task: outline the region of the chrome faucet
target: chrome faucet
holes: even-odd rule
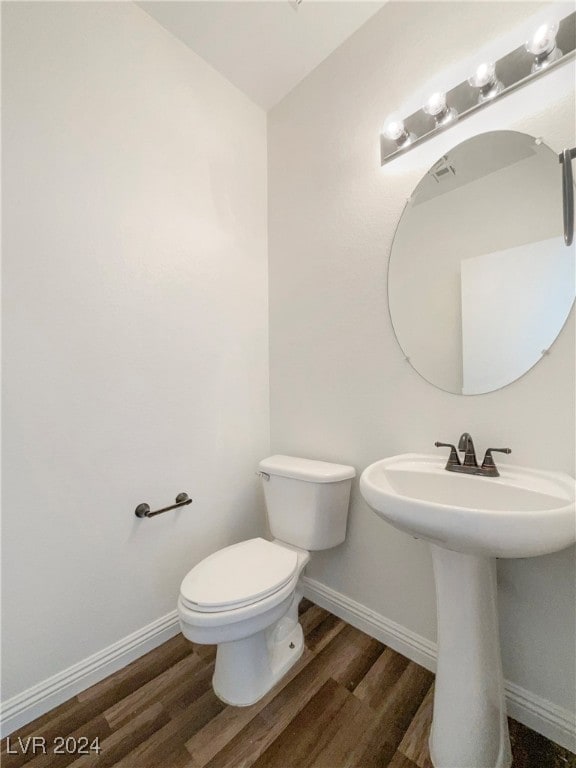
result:
[[[481,467],[477,461],[474,444],[470,434],[466,432],[461,435],[458,444],[458,449],[452,444],[435,442],[435,447],[446,447],[450,448],[450,454],[445,469],[448,471],[478,475],[488,477],[498,477],[499,473],[495,464],[492,454],[494,452],[501,452],[507,454],[511,454],[511,449],[507,448],[487,448]],[[464,452],[464,461],[461,462],[457,451]]]

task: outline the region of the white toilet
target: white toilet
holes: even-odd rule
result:
[[[345,540],[351,482],[355,474],[354,467],[279,455],[260,461],[259,472],[263,482],[269,525],[274,542],[256,538],[227,547],[207,557],[188,573],[181,584],[178,607],[181,628],[185,637],[198,644],[218,644],[213,684],[215,692],[223,702],[237,706],[248,706],[263,697],[300,657],[303,651],[303,634],[297,611],[301,596],[297,590],[298,579],[309,559],[309,551],[333,548]]]

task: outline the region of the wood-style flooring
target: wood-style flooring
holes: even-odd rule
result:
[[[306,649],[300,661],[266,697],[249,708],[230,708],[217,699],[211,686],[216,648],[191,644],[180,635],[21,729],[2,741],[2,768],[105,768],[291,768],[432,768],[427,746],[431,716],[434,676],[428,671],[306,600],[301,605],[301,620],[306,637]],[[510,719],[515,768],[576,768],[576,757]],[[98,741],[102,751],[85,754],[54,754],[55,737],[70,737],[68,747]],[[31,735],[45,739],[46,754],[41,747],[43,742],[27,740]]]

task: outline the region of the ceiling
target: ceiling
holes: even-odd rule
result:
[[[290,0],[234,1],[228,2],[217,0],[162,0],[157,2],[138,2],[139,6],[258,104],[267,110],[273,106],[384,5],[386,1],[342,0],[304,0],[299,4]]]

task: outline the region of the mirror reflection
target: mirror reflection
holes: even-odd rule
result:
[[[575,295],[574,251],[563,244],[561,179],[557,154],[537,138],[513,131],[499,131],[479,135],[457,146],[435,164],[420,181],[405,208],[395,235],[388,270],[389,309],[396,337],[413,367],[429,382],[448,392],[471,395],[493,391],[510,383],[526,373],[549,350],[568,317]]]

